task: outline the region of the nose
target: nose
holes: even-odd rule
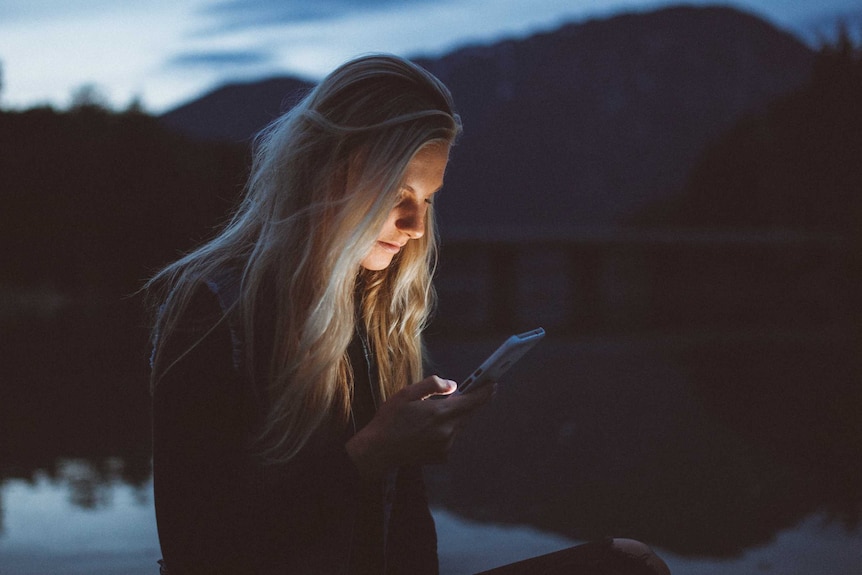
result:
[[[427,212],[427,206],[424,202],[420,204],[411,201],[408,205],[399,206],[399,212],[396,219],[395,224],[399,231],[406,234],[411,239],[417,239],[422,237],[425,231]]]

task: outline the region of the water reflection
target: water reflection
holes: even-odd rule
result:
[[[460,438],[447,466],[437,469],[432,481],[442,504],[466,516],[484,521],[529,524],[579,540],[616,534],[631,536],[688,556],[731,557],[771,539],[815,512],[851,530],[857,530],[862,490],[859,414],[861,406],[850,350],[841,338],[752,334],[712,336],[639,340],[546,341],[527,364],[519,365],[499,394],[494,407],[480,414]],[[441,365],[459,365],[458,356],[482,356],[475,347],[461,346],[440,354]]]
[[[59,473],[36,471],[30,479],[6,479],[0,487],[5,519],[4,529],[0,536],[0,569],[4,575],[38,575],[96,574],[154,575],[157,571],[156,560],[159,554],[150,486],[130,485],[116,478],[103,481],[93,479],[103,473],[103,466],[80,460],[58,461]]]
[[[62,461],[60,467],[73,471],[55,478],[38,471],[32,481],[7,478],[0,487],[0,495],[6,503],[7,528],[0,537],[0,564],[5,575],[64,575],[80,573],[90,575],[156,575],[155,560],[159,555],[152,504],[152,485],[130,486],[120,481],[101,484],[99,505],[83,508],[78,503],[76,476],[98,474],[87,461]],[[717,560],[683,556],[665,549],[659,550],[676,575],[772,572],[787,575],[817,573],[836,575],[856,575],[862,565],[862,533],[851,533],[817,515],[812,515],[795,525],[776,534],[768,544],[749,549],[735,557]],[[468,520],[437,507],[434,512],[438,529],[441,572],[447,575],[466,575],[514,561],[563,548],[579,542],[527,526],[490,524]]]
[[[127,463],[118,457],[113,457],[100,460],[68,459],[58,459],[53,469],[38,471],[35,483],[40,483],[46,480],[54,485],[63,487],[67,490],[69,502],[73,505],[85,509],[94,509],[110,507],[114,502],[116,487],[120,485],[128,487],[128,491],[138,504],[146,504],[149,500],[147,484],[135,484],[129,481],[129,475],[125,473]]]
[[[859,520],[862,498],[862,430],[858,416],[862,407],[855,351],[847,340],[833,333],[761,333],[753,332],[690,334],[684,336],[548,338],[508,375],[493,406],[480,414],[461,435],[448,464],[429,470],[429,489],[440,516],[481,523],[485,547],[504,540],[503,525],[530,526],[557,544],[611,535],[639,538],[680,560],[689,556],[696,565],[723,565],[772,547],[779,534],[793,532],[819,549],[815,526],[825,523],[830,538],[862,549]],[[116,524],[147,523],[147,566],[158,555],[151,509],[146,363],[142,353],[138,370],[110,370],[119,360],[79,374],[43,365],[29,371],[21,364],[5,389],[0,411],[4,443],[0,447],[0,507],[2,564],[43,552],[30,544],[18,545],[23,524],[36,521],[32,513],[17,516],[23,503],[50,516],[53,523],[83,538],[89,528],[96,540],[107,531],[88,522],[94,517],[123,510],[138,519],[116,519]],[[442,375],[459,379],[499,341],[488,337],[457,341],[430,340],[430,348]],[[44,335],[29,333],[31,344],[43,348]],[[82,552],[93,543],[76,539]]]

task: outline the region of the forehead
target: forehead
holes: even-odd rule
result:
[[[415,154],[406,167],[404,177],[405,183],[412,186],[411,181],[436,188],[442,184],[449,153],[449,145],[443,142],[432,142],[424,146]]]

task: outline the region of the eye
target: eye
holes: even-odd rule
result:
[[[406,191],[402,189],[395,197],[394,206],[398,206],[402,204],[406,198]]]

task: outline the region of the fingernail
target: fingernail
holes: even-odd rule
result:
[[[451,380],[445,380],[447,385],[447,389],[449,390],[453,390],[457,388],[457,384],[455,381]]]

